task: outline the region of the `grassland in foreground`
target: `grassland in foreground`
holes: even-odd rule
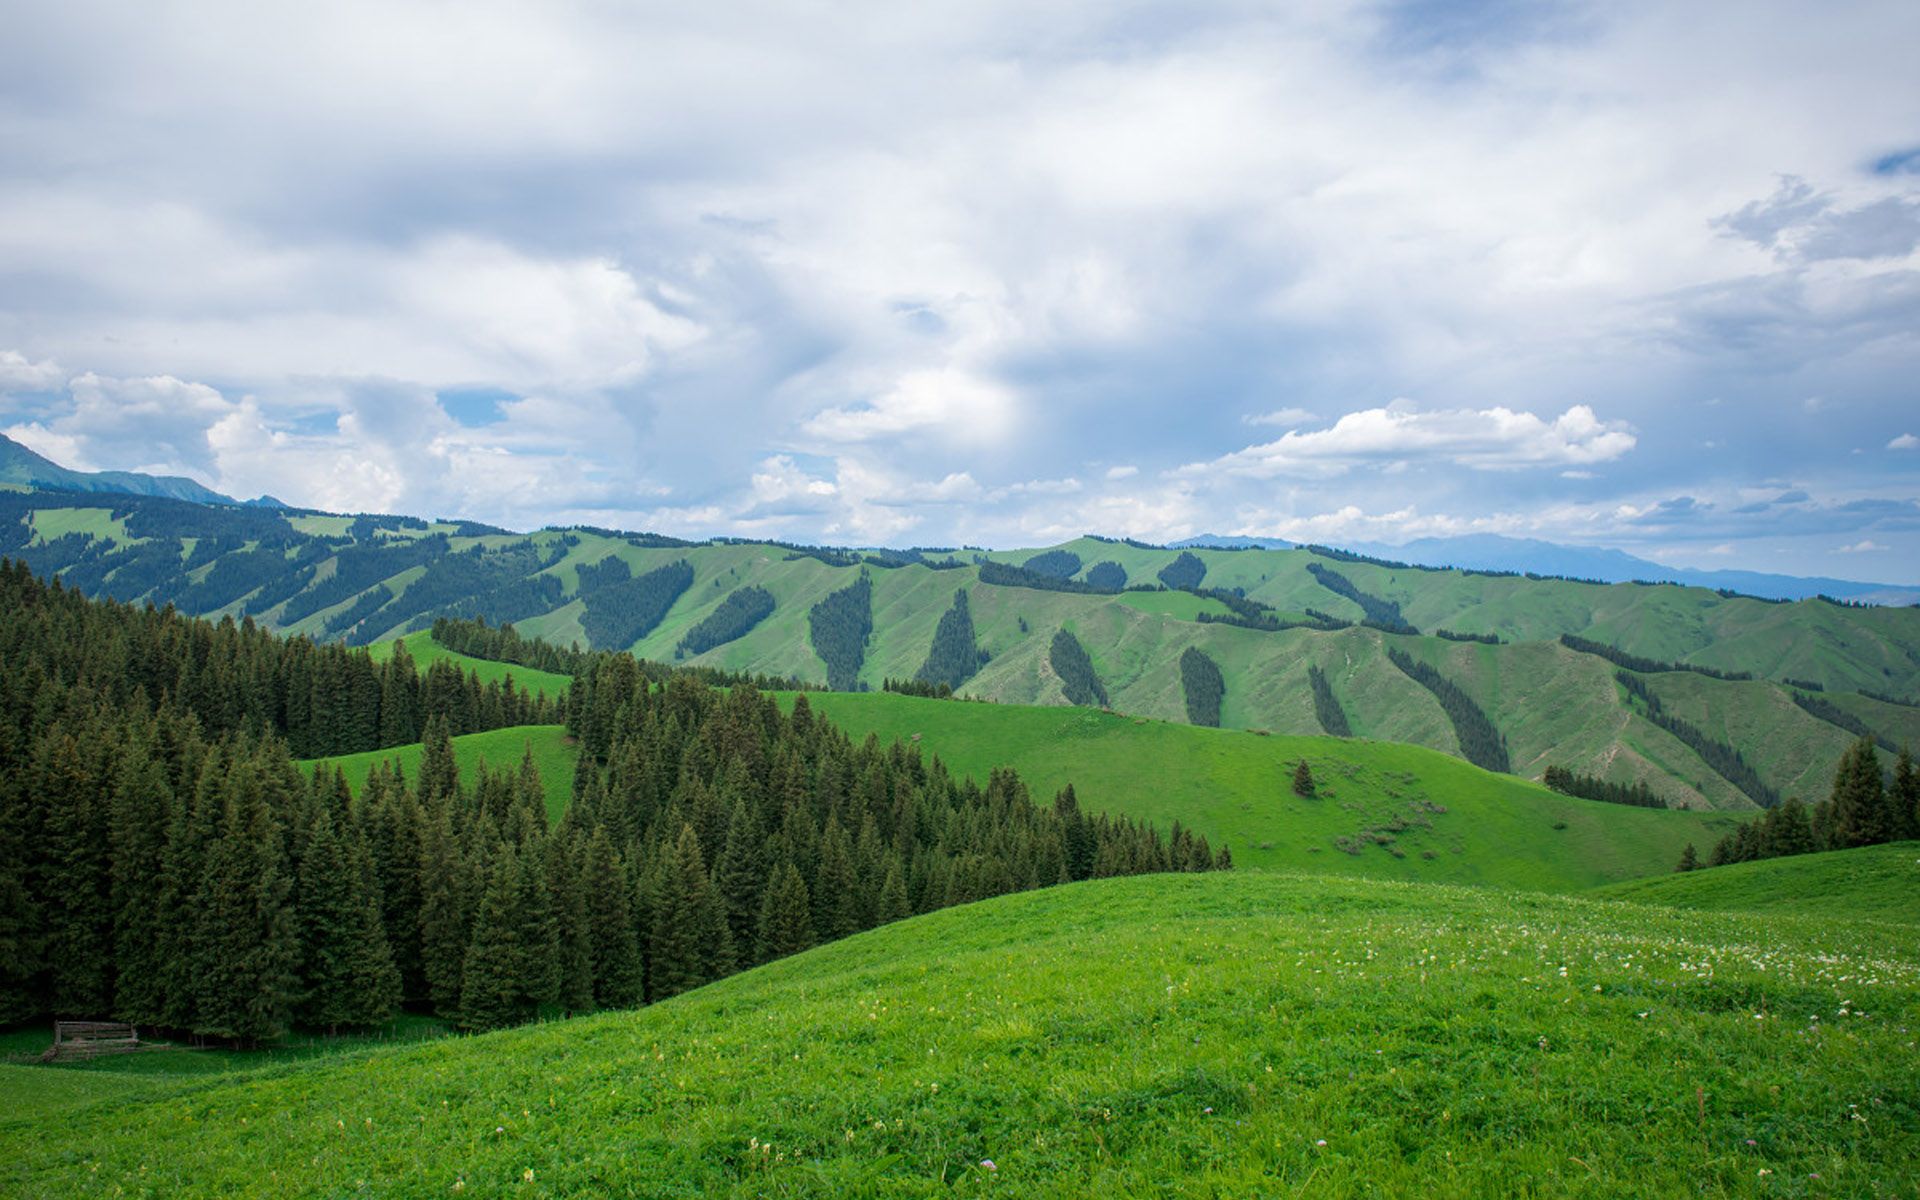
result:
[[[878,929],[642,1010],[278,1068],[141,1098],[105,1099],[46,1118],[16,1108],[0,1118],[0,1191],[11,1195],[784,1196],[1829,1196],[1906,1195],[1920,1182],[1920,1115],[1914,1090],[1914,1024],[1920,1021],[1920,952],[1906,929],[1688,912],[1607,901],[1265,873],[1102,880],[964,906]]]

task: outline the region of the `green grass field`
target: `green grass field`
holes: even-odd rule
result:
[[[882,928],[643,1009],[407,1048],[372,1050],[122,1096],[94,1092],[52,1112],[12,1106],[0,1118],[0,1191],[19,1196],[925,1196],[1895,1196],[1920,1185],[1920,1118],[1913,1095],[1913,1026],[1920,1021],[1920,955],[1906,931],[1794,919],[1691,913],[1586,899],[1265,873],[1102,880],[964,906]]]
[[[566,737],[563,725],[514,727],[452,738],[456,761],[463,780],[470,780],[482,762],[493,772],[516,770],[529,748],[545,785],[549,820],[558,820],[570,798],[576,750]],[[323,760],[330,766],[340,768],[357,794],[376,764],[387,760],[397,763],[410,780],[417,780],[423,747],[417,744]],[[310,772],[322,760],[310,760],[299,764]]]
[[[1417,880],[1568,890],[1671,871],[1686,843],[1707,848],[1736,823],[1726,815],[1628,808],[1566,797],[1512,776],[1493,774],[1421,747],[1360,740],[1272,736],[1134,718],[1095,710],[939,701],[882,693],[808,693],[809,703],[856,739],[875,733],[883,742],[918,738],[922,752],[940,756],[953,771],[983,780],[995,765],[1014,766],[1042,804],[1070,781],[1084,808],[1143,818],[1165,829],[1175,820],[1232,849],[1236,865]],[[1293,766],[1304,757],[1321,785],[1316,799],[1296,798],[1289,787]],[[1352,855],[1335,845],[1343,839],[1361,852]],[[1369,840],[1370,829],[1391,841]]]
[[[1863,919],[1920,925],[1920,842],[1905,842],[1857,849],[1750,862],[1617,884],[1598,889],[1593,894],[1635,902],[1701,910],[1763,912],[1838,919]]]

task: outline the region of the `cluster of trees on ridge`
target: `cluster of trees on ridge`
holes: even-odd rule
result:
[[[859,672],[864,660],[866,642],[872,631],[872,577],[863,569],[855,582],[830,594],[809,610],[810,642],[827,669],[827,689],[837,691],[853,691],[859,688]]]
[[[627,648],[656,628],[674,603],[692,584],[694,573],[688,560],[680,559],[636,577],[627,578],[584,593],[584,610],[580,623],[592,646],[618,651]]]
[[[1616,679],[1627,693],[1640,701],[1649,720],[1669,732],[1692,749],[1717,773],[1764,808],[1775,807],[1780,801],[1778,793],[1761,779],[1758,773],[1734,747],[1712,738],[1699,728],[1667,711],[1660,699],[1638,675],[1622,670],[1614,672]]]
[[[699,654],[744,636],[775,610],[775,600],[771,592],[761,587],[749,585],[730,592],[717,607],[690,630],[676,646],[676,657],[687,654]]]
[[[1310,665],[1308,669],[1309,684],[1313,699],[1316,717],[1324,732],[1331,736],[1352,737],[1351,727],[1343,707],[1333,692],[1328,676],[1316,665]]]
[[[81,598],[8,563],[0,571],[9,602],[0,621],[0,743],[21,769],[0,775],[0,1022],[46,1015],[104,1017],[246,1043],[273,1038],[295,1022],[323,1029],[380,1024],[405,1003],[480,1029],[554,1012],[637,1004],[886,920],[991,895],[1092,876],[1230,866],[1200,838],[1082,812],[1069,787],[1048,806],[1034,805],[1017,774],[998,770],[983,788],[899,745],[854,744],[797,698],[791,715],[744,682],[722,692],[682,673],[655,683],[651,666],[625,655],[598,655],[569,698],[567,722],[581,749],[572,802],[554,825],[530,754],[517,769],[461,779],[444,716],[430,719],[417,781],[382,765],[356,798],[339,771],[302,772],[275,731],[220,727],[219,698],[118,684],[145,619],[184,629],[191,644],[208,623]]]
[[[1216,727],[1220,725],[1225,689],[1224,677],[1217,663],[1204,652],[1194,647],[1187,647],[1181,654],[1179,662],[1185,706],[1189,722],[1195,725]]]
[[[1421,632],[1403,617],[1398,603],[1374,596],[1361,590],[1342,574],[1316,563],[1307,563],[1307,570],[1326,589],[1351,600],[1361,607],[1365,616],[1363,623],[1387,632],[1416,635]]]
[[[1838,763],[1829,796],[1809,808],[1795,795],[1722,838],[1713,848],[1706,865],[1714,865],[1866,846],[1920,838],[1920,775],[1908,750],[1901,750],[1890,779],[1885,778],[1872,737],[1861,737]],[[1687,871],[1701,867],[1695,846],[1688,844],[1677,869]]]
[[[977,645],[966,589],[956,589],[951,605],[938,622],[926,659],[914,676],[917,681],[957,689],[989,660],[988,654]]]
[[[1563,633],[1558,640],[1569,649],[1601,657],[1627,670],[1643,673],[1689,672],[1729,682],[1751,681],[1754,677],[1750,672],[1726,672],[1700,665],[1658,660],[1629,653],[1609,644]]]
[[[1414,659],[1396,647],[1388,646],[1386,655],[1396,667],[1433,694],[1452,723],[1462,752],[1469,762],[1491,771],[1509,772],[1511,768],[1505,738],[1482,709],[1460,688],[1430,665]]]
[[[1074,634],[1063,628],[1056,632],[1049,649],[1049,664],[1061,682],[1064,695],[1070,704],[1085,706],[1096,705],[1105,708],[1108,703],[1108,696],[1087,652]]]
[[[1670,806],[1643,781],[1627,784],[1611,782],[1597,777],[1577,773],[1553,764],[1545,770],[1542,782],[1548,788],[1560,793],[1586,799],[1635,807],[1665,808]]]

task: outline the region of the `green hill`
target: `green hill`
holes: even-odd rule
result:
[[[549,820],[558,820],[570,798],[577,750],[566,738],[564,726],[518,726],[452,738],[455,760],[463,779],[471,779],[483,763],[491,772],[514,771],[529,752],[542,777]],[[417,743],[394,748],[299,763],[308,772],[322,763],[342,771],[356,795],[377,763],[393,762],[412,780],[417,779],[424,748]]]
[[[1911,1102],[1912,1027],[1920,1018],[1920,959],[1905,931],[1783,918],[1769,919],[1434,886],[1242,873],[1094,881],[968,905],[884,927],[639,1010],[405,1048],[382,1048],[131,1095],[70,1096],[61,1112],[14,1106],[0,1114],[0,1190],[12,1195],[318,1195],[1085,1196],[1896,1195],[1920,1183],[1920,1118]]]
[[[1321,733],[1307,672],[1321,671],[1355,735],[1461,753],[1455,715],[1387,659],[1390,648],[1436,670],[1498,730],[1516,774],[1537,779],[1550,764],[1624,784],[1645,783],[1675,806],[1749,810],[1756,798],[1710,764],[1725,756],[1679,735],[1622,690],[1616,662],[1560,643],[1565,634],[1645,660],[1636,674],[1674,719],[1741,754],[1770,792],[1819,798],[1858,726],[1894,745],[1919,741],[1920,609],[1852,607],[1817,599],[1783,604],[1676,585],[1613,584],[1400,566],[1309,549],[1180,551],[1087,537],[1046,550],[1042,564],[1067,580],[1015,572],[1041,551],[851,552],[732,541],[700,543],[596,529],[550,529],[523,536],[465,522],[301,514],[188,504],[162,498],[0,492],[0,549],[87,592],[169,604],[202,616],[246,615],[284,632],[376,644],[425,627],[437,615],[481,616],[559,645],[589,645],[588,628],[641,631],[623,649],[654,659],[823,682],[827,671],[811,640],[811,610],[865,572],[872,578],[872,627],[857,677],[864,688],[917,674],[956,589],[965,590],[983,666],[960,686],[963,694],[1003,702],[1058,706],[1066,699],[1049,657],[1054,634],[1067,629],[1082,644],[1115,710],[1143,718],[1185,720],[1180,656],[1198,649],[1219,665],[1225,687],[1221,724],[1294,736]],[[588,612],[626,604],[622,581],[684,561],[691,578],[658,618],[585,621]],[[683,639],[738,591],[752,586],[773,599],[771,613],[700,654],[681,658]],[[1152,587],[1178,561],[1205,591],[1102,592],[1087,581]],[[1795,688],[1819,687],[1826,716],[1794,702]],[[1242,628],[1227,599],[1270,622],[1278,628]],[[1389,611],[1413,635],[1358,623]],[[1440,632],[1498,640],[1499,645],[1442,638]]]
[[[1232,850],[1236,865],[1414,880],[1479,883],[1562,890],[1670,871],[1687,842],[1706,847],[1733,828],[1734,818],[1715,814],[1630,808],[1566,797],[1512,776],[1491,773],[1421,747],[1351,739],[1269,736],[1127,717],[1100,710],[969,703],[884,694],[808,693],[808,703],[856,739],[866,735],[916,744],[960,773],[984,779],[993,766],[1013,766],[1040,796],[1072,783],[1084,807],[1146,819],[1165,829],[1175,820]],[[1319,783],[1313,799],[1293,795],[1290,774],[1303,757]]]
[[[1687,909],[1773,913],[1837,919],[1864,919],[1920,925],[1920,842],[1905,842],[1756,861],[1620,883],[1598,889],[1593,894],[1610,898]]]

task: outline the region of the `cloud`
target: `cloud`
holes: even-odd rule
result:
[[[1290,432],[1274,442],[1252,446],[1207,463],[1181,468],[1189,474],[1218,470],[1260,478],[1290,475],[1311,477],[1337,475],[1365,462],[1389,466],[1409,460],[1431,460],[1485,471],[1568,464],[1589,464],[1616,459],[1633,448],[1637,438],[1620,422],[1601,422],[1587,405],[1575,405],[1549,423],[1531,413],[1505,409],[1420,411],[1408,408],[1375,408],[1345,415],[1329,428],[1308,432]]]
[[[1105,473],[1105,478],[1110,481],[1118,481],[1136,476],[1140,472],[1136,465],[1116,465],[1108,469]]]
[[[1317,414],[1305,409],[1296,407],[1289,407],[1265,413],[1248,415],[1241,418],[1245,424],[1258,426],[1265,425],[1284,427],[1295,427],[1316,419]]]
[[[1890,195],[1848,208],[1830,195],[1816,192],[1806,180],[1791,176],[1783,178],[1773,195],[1715,219],[1712,225],[1723,232],[1774,252],[1779,258],[1800,262],[1856,259],[1863,260],[1905,257],[1920,246],[1920,198],[1904,195]]]
[[[1920,437],[1910,433],[1903,433],[1890,440],[1886,448],[1890,450],[1909,450],[1920,448]]]
[[[0,350],[0,395],[16,392],[38,392],[58,387],[65,379],[65,373],[52,361],[31,361],[16,350]]]
[[[883,440],[910,434],[938,434],[971,443],[992,442],[1008,433],[1017,411],[1013,393],[999,384],[956,369],[912,370],[897,378],[886,391],[867,404],[825,409],[802,422],[801,432],[827,442],[845,443]]]
[[[1855,543],[1836,548],[1835,553],[1853,554],[1886,551],[1888,547],[1869,539],[1864,539]]]

